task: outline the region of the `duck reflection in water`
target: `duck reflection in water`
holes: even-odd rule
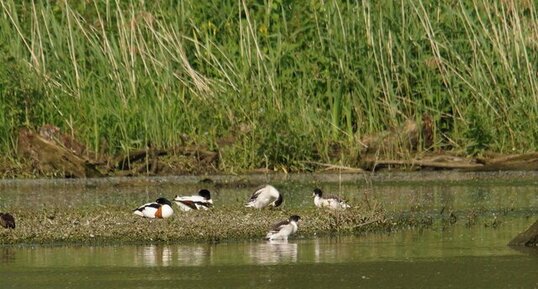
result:
[[[15,260],[15,249],[5,247],[0,250],[0,264],[4,264],[13,263]]]
[[[152,245],[148,246],[140,247],[139,253],[136,255],[136,259],[135,263],[138,265],[149,266],[153,267],[154,266],[169,266],[171,262],[172,258],[172,252],[168,246],[161,246]]]
[[[212,264],[212,245],[204,245],[196,246],[188,245],[186,246],[178,246],[177,249],[178,256],[177,259],[182,265],[189,266],[201,266],[209,264]]]
[[[252,244],[249,249],[249,256],[254,264],[269,264],[290,263],[294,263],[297,261],[297,257],[298,245],[295,243],[290,243],[286,240],[271,240],[264,243],[260,243]]]
[[[200,266],[211,263],[212,246],[191,246],[193,245],[185,246],[151,245],[147,246],[139,247],[136,257],[135,262],[136,265],[152,267],[157,266],[185,265],[192,266]]]

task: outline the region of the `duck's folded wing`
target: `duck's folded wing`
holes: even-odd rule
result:
[[[251,196],[249,200],[249,202],[255,201],[263,191],[263,189],[266,187],[261,187],[263,188],[260,188],[254,192]]]
[[[182,198],[177,198],[176,197],[175,202],[181,203],[181,204],[186,206],[194,210],[198,209],[195,203],[192,199],[190,199],[187,197],[180,197]]]
[[[134,211],[143,211],[146,207],[155,208],[156,208],[156,209],[160,207],[160,204],[158,204],[155,202],[150,202],[152,203],[147,203],[133,210]]]
[[[196,202],[195,204],[200,208],[206,209],[211,208],[213,204],[212,201],[205,200],[202,202]]]
[[[288,225],[289,225],[289,221],[285,220],[286,221],[282,221],[278,223],[274,224],[271,230],[271,232],[278,232],[283,228]]]
[[[176,197],[173,201],[179,202],[184,205],[190,207],[190,208],[195,210],[199,209],[199,206],[208,207],[212,206],[212,201],[200,196],[185,196],[181,197]]]
[[[345,202],[345,201],[342,197],[334,195],[329,195],[324,198],[328,199],[331,200],[331,199],[336,201],[339,202]]]

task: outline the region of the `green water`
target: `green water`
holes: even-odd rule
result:
[[[389,212],[399,214],[417,210],[433,216],[434,226],[428,229],[404,229],[390,233],[372,233],[359,236],[303,239],[299,237],[284,243],[268,243],[264,241],[131,246],[73,246],[41,247],[32,245],[0,247],[0,288],[270,288],[538,288],[538,250],[516,250],[506,246],[509,240],[532,224],[538,217],[538,195],[534,178],[498,178],[494,177],[463,179],[439,178],[408,181],[403,178],[370,183],[359,180],[341,180],[338,175],[329,180],[319,177],[289,180],[252,180],[240,185],[230,185],[224,180],[211,184],[199,184],[198,178],[174,179],[153,179],[5,182],[0,183],[0,210],[18,207],[95,206],[119,205],[131,206],[161,195],[172,197],[176,194],[190,194],[203,187],[210,187],[214,194],[215,206],[241,206],[256,185],[270,181],[285,193],[287,208],[312,206],[311,189],[317,185],[328,191],[343,195],[352,201],[367,198],[380,204]],[[456,212],[462,221],[470,214],[479,214],[479,221],[472,223],[460,221],[451,226],[438,226],[440,212],[447,209]],[[491,226],[493,220],[499,220],[497,225]]]
[[[423,231],[411,230],[388,234],[373,234],[355,237],[327,238],[304,240],[291,240],[286,243],[247,242],[212,244],[83,247],[25,247],[0,249],[0,276],[3,288],[215,288],[449,288],[538,288],[538,251],[518,251],[507,247],[506,243],[519,227],[525,227],[529,222],[521,220],[515,220],[503,229],[495,229],[454,227],[446,231],[427,230]]]

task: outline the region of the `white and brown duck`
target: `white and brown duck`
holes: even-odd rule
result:
[[[279,207],[283,202],[283,195],[274,187],[270,185],[265,185],[258,188],[251,196],[244,207],[250,207],[254,208],[259,209],[270,206],[273,207]]]
[[[298,224],[301,220],[300,216],[296,215],[292,215],[289,219],[274,224],[270,230],[266,235],[265,240],[287,240],[289,236],[296,233],[298,229]]]
[[[147,218],[157,218],[161,219],[163,218],[167,218],[173,215],[172,203],[166,198],[160,197],[155,202],[147,203],[133,210],[133,214]]]
[[[213,200],[211,199],[211,195],[210,191],[206,189],[203,189],[198,192],[198,195],[186,196],[180,196],[176,195],[174,201],[179,207],[182,211],[201,210],[207,210],[213,206]]]
[[[327,208],[335,210],[342,209],[346,209],[351,207],[344,199],[338,196],[330,195],[324,196],[323,192],[320,188],[315,188],[313,192],[315,206],[319,208]]]

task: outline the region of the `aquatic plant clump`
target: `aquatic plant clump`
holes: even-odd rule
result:
[[[436,1],[270,1],[271,5],[248,1],[16,1],[0,1],[0,151],[13,157],[20,127],[37,128],[50,123],[86,145],[86,154],[98,159],[101,154],[128,153],[138,149],[157,148],[171,149],[191,143],[218,153],[220,170],[229,172],[255,168],[309,170],[315,162],[355,165],[360,156],[370,150],[400,157],[410,150],[442,149],[475,155],[488,151],[505,153],[533,151],[538,148],[537,80],[535,71],[538,55],[537,10],[532,1],[458,1],[440,4]],[[408,123],[426,126],[408,138],[383,134],[404,127]],[[385,147],[372,144],[396,139]]]

